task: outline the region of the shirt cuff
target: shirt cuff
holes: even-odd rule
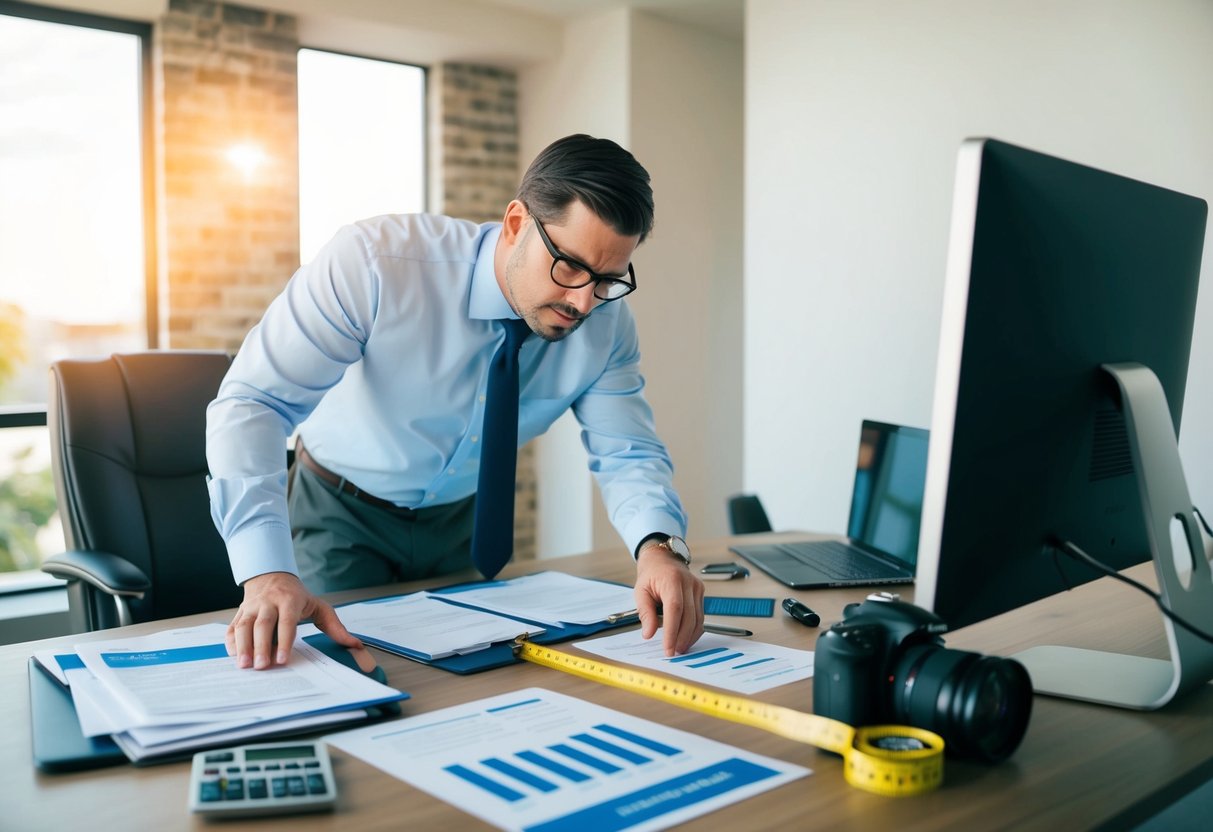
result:
[[[685,537],[686,532],[681,522],[675,517],[663,511],[648,511],[639,514],[632,518],[620,532],[634,560],[638,557],[640,545],[645,538],[655,534]]]
[[[273,522],[269,522],[244,529],[233,535],[227,542],[227,546],[233,577],[239,586],[253,577],[271,572],[286,572],[297,576],[298,572],[289,526]]]

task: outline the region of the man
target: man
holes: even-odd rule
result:
[[[482,449],[498,417],[484,418],[491,365],[510,328],[525,336],[517,356],[519,403],[510,408],[509,482],[515,451],[572,407],[613,523],[637,560],[635,596],[645,638],[655,635],[661,606],[666,655],[687,651],[702,633],[702,583],[688,570],[684,512],[671,484],[672,467],[644,399],[635,322],[622,297],[637,287],[631,257],[654,225],[649,175],[630,153],[610,141],[577,134],[555,142],[534,159],[501,223],[477,224],[428,214],[376,217],[342,229],[312,262],[299,270],[249,334],[207,413],[211,508],[245,597],[228,630],[228,648],[242,667],[264,668],[287,662],[298,621],[307,617],[342,645],[358,646],[330,606],[312,594],[446,574],[471,565],[472,526],[503,506],[497,500],[475,505]],[[283,442],[298,424],[299,432],[288,498]]]

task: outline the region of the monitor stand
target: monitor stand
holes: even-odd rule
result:
[[[1156,575],[1164,605],[1205,633],[1213,633],[1213,579],[1185,479],[1165,394],[1154,372],[1138,363],[1103,365],[1119,386]],[[1169,661],[1062,646],[1038,646],[1015,656],[1028,670],[1037,693],[1147,711],[1160,708],[1180,694],[1206,684],[1213,676],[1213,643],[1202,640],[1164,616],[1164,626],[1171,657]],[[1173,538],[1173,524],[1179,526]]]

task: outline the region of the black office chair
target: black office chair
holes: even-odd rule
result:
[[[221,352],[150,351],[95,360],[66,360],[53,363],[48,414],[55,488],[69,551],[46,558],[42,570],[68,581],[69,616],[74,631],[80,632],[238,606],[243,594],[233,581],[225,546],[211,519],[206,481],[205,412],[229,366],[231,357]]]
[[[739,494],[728,498],[727,504],[730,528],[732,534],[747,534],[773,531],[772,527],[760,500],[756,495]]]

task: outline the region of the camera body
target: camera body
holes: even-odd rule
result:
[[[845,608],[842,619],[820,635],[816,647],[813,692],[815,713],[853,725],[905,724],[939,733],[951,755],[996,762],[1006,758],[1018,745],[1026,730],[1032,699],[1031,681],[1022,665],[1014,661],[944,648],[941,635],[948,630],[943,620],[927,610],[901,601],[890,593],[878,593]]]

